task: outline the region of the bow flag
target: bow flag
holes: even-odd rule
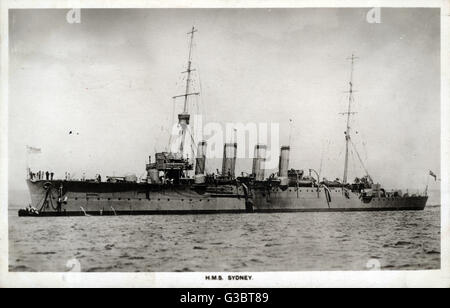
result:
[[[437,177],[436,174],[434,174],[430,169],[429,174],[429,175],[433,177],[436,182]]]
[[[34,154],[36,154],[41,153],[41,149],[39,148],[34,147],[30,146],[27,145],[26,148],[27,149],[27,153]]]

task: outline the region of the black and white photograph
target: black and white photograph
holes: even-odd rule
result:
[[[6,255],[0,256],[7,274],[88,272],[185,274],[192,271],[203,284],[225,279],[265,285],[258,274],[290,272],[421,272],[438,273],[449,282],[441,245],[444,236],[441,218],[446,200],[448,174],[441,161],[449,139],[442,129],[447,118],[443,111],[442,19],[447,18],[441,6],[382,7],[362,6],[300,6],[296,7],[248,6],[201,7],[173,6],[161,7],[8,7],[2,18],[2,75],[8,79],[2,86],[2,160],[7,168],[2,170],[2,193]]]

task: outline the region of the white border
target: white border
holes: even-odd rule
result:
[[[450,287],[450,230],[449,226],[450,209],[448,205],[449,195],[449,131],[450,127],[449,122],[449,67],[450,61],[449,36],[450,0],[396,0],[392,1],[386,0],[371,1],[353,0],[305,1],[297,0],[246,0],[199,0],[195,1],[167,0],[151,0],[147,1],[131,0],[111,0],[107,1],[95,0],[72,1],[44,0],[3,0],[0,9],[1,64],[0,95],[1,99],[0,112],[0,287],[172,287]],[[19,8],[182,8],[209,8],[303,7],[441,7],[441,13],[441,195],[441,269],[428,271],[328,271],[278,272],[260,272],[244,273],[253,275],[252,281],[206,281],[204,276],[210,274],[226,276],[233,273],[222,273],[218,272],[172,273],[159,272],[151,273],[26,273],[8,272],[8,160],[8,55],[8,9]]]

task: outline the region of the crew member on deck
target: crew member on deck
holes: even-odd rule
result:
[[[47,171],[45,173],[46,179],[48,182],[49,178],[49,172]]]

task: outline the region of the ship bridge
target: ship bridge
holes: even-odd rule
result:
[[[185,171],[193,170],[193,164],[189,160],[184,158],[180,153],[161,152],[155,154],[155,162],[151,163],[151,157],[149,157],[149,162],[146,166],[146,170],[148,175],[148,179],[153,183],[160,183],[164,180],[169,180],[178,183],[182,177],[185,177]]]

